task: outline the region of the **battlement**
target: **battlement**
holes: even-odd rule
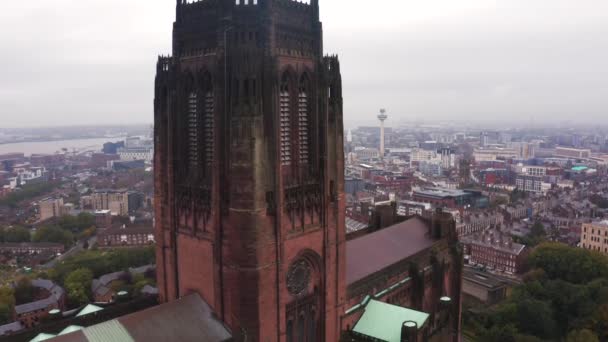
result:
[[[157,66],[157,74],[169,72],[170,71],[172,66],[173,66],[174,60],[171,56],[164,56],[162,55],[158,57]]]

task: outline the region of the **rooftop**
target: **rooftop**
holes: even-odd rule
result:
[[[362,316],[353,329],[353,332],[377,339],[381,341],[394,342],[401,342],[401,337],[402,327],[405,322],[411,321],[416,323],[417,327],[423,327],[429,317],[429,314],[393,305],[388,304],[378,301],[372,299],[367,305]]]
[[[413,255],[432,246],[436,241],[428,236],[428,223],[419,217],[414,217],[406,221],[353,240],[347,241],[346,246],[346,276],[347,284],[351,284],[368,276],[380,271]]]
[[[181,341],[221,342],[231,340],[232,336],[222,322],[218,320],[208,304],[202,300],[198,294],[193,294],[172,302],[161,305],[79,330],[68,334],[57,337],[51,341],[58,342],[103,342],[108,341],[125,342],[144,341],[148,342]]]
[[[455,197],[466,196],[470,193],[460,190],[443,188],[432,188],[419,188],[414,190],[415,193],[421,194],[429,196],[442,197]]]

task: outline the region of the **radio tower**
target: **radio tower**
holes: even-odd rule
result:
[[[380,120],[380,150],[379,152],[382,159],[384,158],[385,150],[385,131],[384,122],[389,118],[386,114],[386,110],[385,109],[381,109],[380,111],[380,115],[378,115],[378,119]]]

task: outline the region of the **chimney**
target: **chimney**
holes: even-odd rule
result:
[[[416,323],[412,321],[407,321],[403,323],[401,334],[401,342],[417,342],[418,328],[417,323]]]

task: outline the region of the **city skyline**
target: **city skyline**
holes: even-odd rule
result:
[[[495,121],[505,119],[539,123],[549,119],[590,123],[600,119],[608,103],[608,88],[604,81],[608,69],[603,62],[608,51],[608,25],[601,16],[608,4],[590,0],[574,3],[565,0],[524,3],[518,0],[507,3],[470,0],[457,2],[438,1],[422,4],[411,1],[395,3],[385,0],[373,4],[335,1],[321,4],[321,16],[326,28],[325,42],[328,53],[340,53],[346,76],[344,81],[345,117],[347,126],[374,123],[378,108],[386,107],[395,124],[405,121],[435,121],[458,118],[470,121]],[[0,104],[3,108],[3,127],[19,127],[151,122],[152,115],[152,95],[150,70],[154,70],[154,55],[159,52],[170,53],[169,37],[175,4],[172,0],[152,3],[107,1],[89,1],[86,5],[76,1],[65,0],[51,3],[40,1],[17,3],[0,16],[6,27],[21,27],[17,36],[9,28],[0,32],[0,40],[6,52],[0,58],[6,69],[0,84]],[[340,15],[348,7],[349,16]]]

